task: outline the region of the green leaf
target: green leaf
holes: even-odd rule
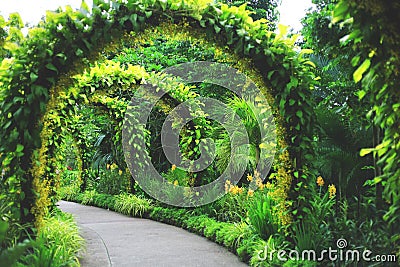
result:
[[[2,243],[6,235],[7,230],[9,226],[7,222],[3,221],[0,221],[0,243]]]
[[[366,96],[366,91],[362,90],[361,90],[357,92],[359,100],[362,100],[360,99],[364,98],[365,94]]]
[[[347,13],[347,11],[349,8],[347,1],[342,0],[336,5],[334,10],[333,15],[332,23],[336,23],[344,19]]]
[[[18,144],[16,150],[17,153],[22,152],[24,148],[25,147],[21,144]]]
[[[238,29],[237,32],[238,36],[242,37],[246,34],[246,30],[242,29]]]
[[[267,75],[268,80],[270,80],[272,76],[275,72],[275,70],[271,70],[273,71],[269,71]]]
[[[313,52],[313,50],[311,49],[302,49],[299,54],[299,56],[301,56],[305,54],[312,54]]]
[[[355,67],[359,62],[360,58],[359,54],[358,56],[353,57],[351,61],[352,66]]]
[[[215,24],[214,25],[214,29],[217,34],[221,31],[221,28]]]
[[[375,151],[377,150],[374,148],[363,148],[365,149],[361,149],[360,152],[360,156],[362,157]]]
[[[309,65],[314,68],[316,68],[316,67],[315,63],[309,60],[306,61],[305,60],[303,64]]]
[[[371,62],[369,59],[366,59],[357,69],[353,74],[353,78],[356,83],[360,81],[362,79],[362,75],[367,71],[370,66]]]
[[[52,63],[48,63],[47,65],[46,63],[46,68],[50,70],[55,71],[58,75],[58,70]]]
[[[160,5],[163,11],[165,11],[167,6],[167,2],[169,1],[165,0],[159,0]]]
[[[37,80],[38,76],[36,73],[32,72],[31,71],[30,76],[31,82],[35,82]]]
[[[268,145],[265,143],[260,143],[259,146],[259,148],[264,149],[268,148]]]

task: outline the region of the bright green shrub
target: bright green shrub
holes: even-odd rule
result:
[[[80,236],[78,227],[74,221],[72,215],[59,212],[52,216],[44,219],[42,228],[38,232],[33,248],[33,252],[26,255],[18,262],[16,266],[46,266],[50,267],[69,266],[80,266],[77,255],[83,244],[83,240]]]
[[[122,171],[115,168],[110,167],[109,169],[101,169],[97,178],[93,182],[93,186],[96,191],[100,193],[115,195],[122,193],[127,191],[128,186],[128,180],[126,177],[126,173]]]
[[[131,194],[122,194],[115,196],[115,203],[114,205],[115,211],[131,216],[137,216],[142,217],[144,214],[149,212],[152,208],[152,206],[149,200],[142,198],[136,196]]]
[[[259,236],[266,240],[272,235],[277,234],[280,227],[277,217],[274,212],[276,205],[275,201],[271,198],[269,194],[264,192],[257,192],[252,201],[249,205],[248,216],[250,224],[252,228]]]
[[[253,240],[252,244],[249,248],[249,252],[251,256],[249,262],[251,266],[283,266],[281,265],[288,266],[296,266],[296,262],[291,261],[291,265],[287,265],[285,261],[278,259],[277,255],[279,250],[283,250],[287,248],[288,244],[283,238],[282,236],[270,236],[267,240],[259,239]]]
[[[214,203],[210,204],[213,208],[212,210],[214,215],[209,214],[217,219],[217,220],[225,222],[239,222],[245,220],[247,215],[248,197],[246,193],[239,193],[235,194],[229,193],[219,199]]]
[[[79,192],[79,186],[72,184],[71,185],[65,186],[62,187],[58,189],[58,196],[59,198],[67,201],[71,201],[75,200]]]
[[[236,224],[225,223],[221,223],[222,227],[219,229],[221,230],[216,233],[216,242],[223,245],[228,248],[235,248],[237,243],[238,239],[240,239],[243,233],[244,228],[242,226],[248,227],[244,224],[243,223],[238,225]]]
[[[93,205],[99,207],[108,209],[113,210],[115,210],[115,203],[116,201],[115,196],[106,194],[96,194],[93,199]]]
[[[81,195],[81,199],[82,198],[80,202],[84,205],[92,205],[93,203],[94,196],[98,193],[94,190],[89,190],[91,191],[86,191]]]

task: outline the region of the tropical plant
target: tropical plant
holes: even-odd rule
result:
[[[18,261],[22,258],[26,251],[34,245],[34,241],[27,239],[22,242],[19,242],[11,245],[7,244],[8,243],[6,240],[7,233],[9,229],[9,223],[0,219],[0,242],[1,246],[0,253],[0,261],[3,267],[4,266],[12,266]]]
[[[115,197],[115,205],[114,203],[115,210],[124,214],[132,216],[138,216],[142,218],[143,214],[150,212],[152,208],[151,202],[147,199],[142,198],[131,194],[120,194]]]
[[[264,117],[269,113],[263,113],[264,106],[258,105],[258,106],[250,100],[240,99],[242,98],[234,97],[228,101],[227,106],[233,110],[232,114],[225,114],[227,121],[235,121],[235,125],[237,124],[235,116],[239,116],[246,130],[247,136],[243,136],[243,132],[233,129],[232,139],[234,139],[241,145],[233,147],[231,145],[232,141],[230,136],[226,130],[222,127],[220,125],[214,128],[212,134],[217,140],[217,148],[216,153],[217,159],[216,167],[221,174],[227,167],[230,160],[234,165],[230,167],[235,171],[241,169],[245,169],[249,173],[253,173],[258,165],[259,170],[262,170],[268,167],[270,163],[267,159],[268,155],[264,154],[264,158],[260,158],[264,144],[269,142],[265,140],[271,140],[268,131],[269,131],[268,127],[264,122]],[[261,127],[268,134],[264,137],[261,136]],[[242,183],[246,183],[245,176],[243,176],[241,182]]]
[[[343,115],[343,108],[339,107],[327,109],[322,102],[316,109],[317,122],[319,126],[318,141],[318,146],[316,149],[316,157],[313,164],[323,177],[327,177],[327,182],[338,184],[339,198],[341,200],[345,198],[352,199],[353,195],[360,197],[361,193],[365,190],[363,186],[366,181],[374,176],[371,166],[373,165],[373,161],[371,157],[361,157],[359,154],[360,149],[371,144],[372,138],[372,130],[366,128],[363,122],[356,118]]]
[[[92,168],[96,170],[99,175],[100,168],[104,168],[107,164],[111,165],[112,163],[117,164],[120,168],[124,169],[126,165],[124,161],[123,155],[121,155],[121,148],[117,146],[113,138],[115,135],[114,129],[112,125],[108,124],[107,126],[99,130],[98,136],[95,142],[92,147],[95,151],[92,159]]]
[[[356,83],[361,82],[362,89],[357,93],[360,99],[364,99],[369,102],[372,107],[367,117],[374,121],[375,125],[383,132],[383,136],[379,138],[373,148],[364,149],[361,154],[373,153],[374,157],[378,159],[379,164],[376,164],[377,176],[373,181],[376,187],[376,195],[377,203],[382,202],[384,196],[391,204],[384,218],[392,225],[397,225],[397,233],[400,219],[398,211],[400,207],[400,193],[399,189],[400,173],[400,137],[398,124],[400,96],[398,91],[399,85],[399,68],[398,45],[400,41],[400,35],[395,25],[399,17],[400,6],[393,2],[388,3],[367,1],[361,6],[355,1],[344,1],[340,0],[334,9],[333,22],[340,22],[344,25],[351,25],[351,32],[342,39],[344,44],[350,44],[355,53],[351,61],[354,70],[353,78]],[[384,39],[388,39],[385,43],[380,42]],[[377,54],[377,50],[385,52]],[[360,42],[363,46],[356,46]],[[397,243],[400,239],[397,235]]]
[[[328,186],[327,185],[322,177],[318,177],[315,184],[310,184],[307,188],[307,206],[302,208],[302,217],[290,226],[291,236],[292,237],[297,250],[300,251],[311,249],[318,251],[322,248],[328,247],[333,237],[332,232],[335,225],[334,225],[336,197],[336,187],[332,184]]]
[[[277,234],[280,229],[279,221],[275,213],[276,203],[267,192],[258,192],[252,197],[252,201],[249,203],[248,210],[248,216],[249,222],[252,228],[259,236],[265,240],[268,240],[269,237]]]
[[[213,203],[209,204],[208,210],[207,214],[210,216],[215,218],[220,221],[225,222],[230,222],[235,223],[240,222],[245,220],[247,215],[248,198],[246,192],[237,190],[233,190],[229,192],[224,196]],[[202,210],[207,211],[206,206]],[[235,189],[239,189],[236,186]]]
[[[39,230],[36,237],[32,253],[29,253],[20,259],[16,266],[41,266],[45,267],[62,266],[80,266],[77,256],[77,254],[81,249],[83,244],[83,240],[79,233],[79,229],[72,216],[72,215],[63,213],[57,210],[54,214],[43,221],[43,225]]]

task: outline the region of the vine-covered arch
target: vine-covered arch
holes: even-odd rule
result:
[[[46,209],[51,203],[51,196],[54,195],[54,188],[58,184],[60,172],[57,165],[58,158],[55,151],[62,142],[64,132],[70,132],[76,143],[79,149],[78,158],[81,163],[78,169],[81,171],[87,168],[87,160],[83,155],[88,148],[85,144],[79,128],[79,114],[75,114],[75,106],[84,104],[100,106],[109,113],[111,117],[115,118],[116,123],[115,127],[121,131],[122,125],[123,113],[126,108],[127,104],[120,100],[108,97],[106,92],[99,90],[98,86],[102,84],[109,89],[111,85],[117,84],[123,90],[131,89],[131,87],[139,85],[142,80],[148,77],[147,73],[141,66],[130,66],[126,69],[121,67],[119,63],[111,62],[104,62],[106,63],[96,65],[81,75],[72,75],[73,84],[69,84],[71,78],[67,75],[61,78],[57,85],[52,88],[53,95],[47,105],[48,109],[41,120],[44,124],[40,135],[42,143],[40,149],[37,150],[37,155],[33,158],[40,164],[34,164],[31,171],[33,178],[33,189],[38,193],[33,211],[36,217],[40,218],[46,213]],[[81,180],[81,173],[79,173],[78,180]]]
[[[205,32],[207,36],[219,44],[224,44],[240,58],[250,58],[256,69],[261,73],[267,89],[264,93],[270,96],[271,104],[276,111],[280,151],[278,156],[279,168],[276,176],[284,200],[290,187],[300,183],[292,183],[292,179],[305,179],[302,173],[304,160],[310,153],[311,141],[311,127],[313,116],[309,90],[313,83],[313,75],[310,69],[310,62],[303,56],[310,51],[297,52],[294,48],[295,37],[290,39],[270,31],[264,20],[253,21],[243,6],[238,8],[220,4],[196,5],[192,2],[186,2],[175,0],[145,0],[135,2],[113,1],[109,3],[94,1],[91,13],[84,4],[80,11],[66,10],[47,14],[46,21],[30,31],[29,37],[14,54],[14,58],[3,61],[1,79],[4,89],[1,99],[3,107],[1,115],[2,134],[1,155],[2,168],[7,170],[10,181],[20,181],[21,187],[18,195],[23,221],[29,221],[35,219],[26,211],[32,208],[35,199],[32,187],[40,192],[35,205],[37,212],[51,203],[40,190],[48,182],[33,184],[41,179],[46,170],[39,157],[47,157],[52,147],[42,148],[48,137],[44,129],[48,129],[49,120],[43,120],[45,111],[50,115],[55,106],[61,103],[72,105],[74,100],[80,96],[72,90],[65,97],[63,102],[51,101],[56,96],[62,95],[58,88],[71,86],[70,74],[79,72],[99,55],[92,51],[98,51],[108,44],[112,48],[112,40],[121,38],[124,32],[137,32],[165,21],[169,26],[184,21],[193,29]]]

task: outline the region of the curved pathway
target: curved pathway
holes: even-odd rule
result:
[[[78,223],[82,235],[86,242],[86,251],[80,255],[80,262],[83,267],[104,267],[109,266],[122,267],[127,266],[132,267],[136,266],[151,267],[183,267],[200,266],[208,267],[227,266],[232,267],[247,266],[242,262],[237,257],[226,249],[204,238],[176,227],[146,219],[133,218],[99,208],[81,205],[76,203],[61,201],[57,205],[64,211],[73,214]]]

